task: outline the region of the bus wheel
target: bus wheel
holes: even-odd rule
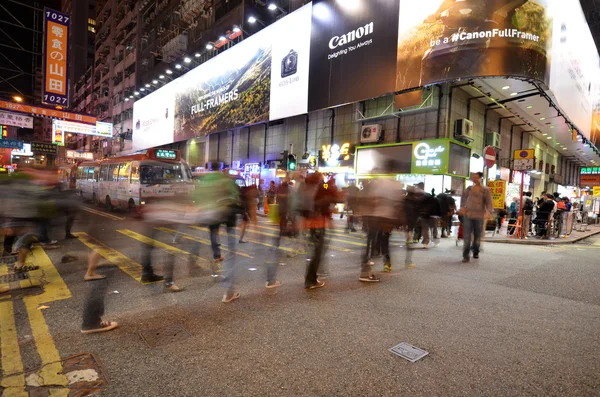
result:
[[[128,209],[130,214],[134,214],[136,212],[136,208],[135,203],[133,199],[130,199],[128,205]]]
[[[114,209],[113,205],[112,204],[109,196],[106,196],[105,202],[106,208],[107,210],[112,212]]]

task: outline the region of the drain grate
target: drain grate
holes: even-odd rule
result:
[[[140,331],[139,334],[143,341],[151,348],[165,345],[183,340],[192,336],[181,324],[175,324],[166,327],[146,330],[144,331]]]
[[[22,280],[29,278],[28,277],[27,273],[12,273],[2,276],[0,276],[0,283],[7,283],[14,282]]]
[[[428,355],[428,352],[405,342],[403,342],[389,349],[388,350],[394,354],[399,356],[413,363]]]

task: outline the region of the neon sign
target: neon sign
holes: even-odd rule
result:
[[[350,143],[345,143],[340,146],[336,144],[330,145],[322,145],[321,155],[321,159],[325,162],[330,166],[338,166],[340,161],[346,161],[350,160]]]
[[[415,159],[415,165],[420,167],[435,166],[439,166],[442,164],[442,160],[439,155],[447,150],[443,145],[433,148],[426,142],[422,142],[417,144],[414,148],[413,155]]]

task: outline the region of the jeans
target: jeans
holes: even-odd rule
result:
[[[463,222],[463,236],[464,240],[463,253],[463,258],[469,258],[471,249],[472,249],[474,254],[478,256],[480,249],[480,245],[483,227],[484,219],[479,219],[469,218],[465,216]]]
[[[100,326],[105,309],[105,296],[107,295],[108,283],[106,279],[92,281],[91,283],[88,295],[84,304],[84,308],[82,326],[83,331],[96,328]]]
[[[431,230],[433,230],[433,238],[436,243],[438,239],[438,231],[437,224],[438,218],[434,217],[430,218],[421,218],[421,227],[423,235],[423,244],[429,244],[431,241]]]
[[[313,247],[313,251],[311,259],[308,265],[305,280],[305,285],[308,286],[316,284],[317,280],[317,274],[322,258],[324,248],[325,240],[325,228],[314,228],[310,230],[310,237]]]
[[[236,260],[234,251],[236,244],[236,237],[234,233],[234,227],[228,223],[226,228],[227,232],[227,237],[228,249],[232,252],[229,258],[223,262],[223,278],[222,285],[225,290],[227,295],[231,295],[235,292],[234,288],[234,284],[236,265]],[[211,243],[213,240],[213,236],[211,232]],[[220,249],[221,248],[217,247],[219,254],[220,256]],[[214,247],[213,245],[213,253],[214,251]]]
[[[153,245],[142,243],[142,276],[150,276],[154,274],[152,263],[152,254],[154,247]],[[165,273],[164,278],[166,284],[169,284],[173,282],[173,278],[174,264],[175,258],[173,254],[167,251],[167,258],[164,269]],[[156,234],[156,230],[152,224],[148,229],[146,234],[152,239],[154,239]]]

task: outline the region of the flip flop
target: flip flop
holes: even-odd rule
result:
[[[97,280],[104,279],[107,277],[104,275],[94,275],[92,276],[85,276],[84,279],[86,281],[92,281]]]

